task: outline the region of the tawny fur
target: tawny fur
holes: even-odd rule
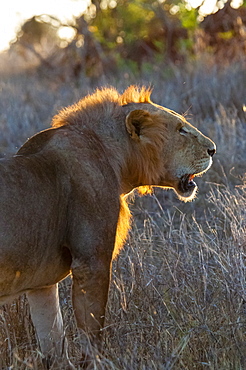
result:
[[[58,297],[58,283],[70,273],[73,277],[72,300],[78,327],[86,332],[94,345],[100,347],[101,337],[110,280],[110,265],[124,244],[131,222],[131,217],[126,198],[131,191],[138,187],[143,194],[154,186],[174,189],[181,200],[188,201],[194,199],[197,187],[192,180],[194,176],[206,172],[211,165],[216,145],[194,127],[182,116],[168,109],[152,103],[150,99],[151,92],[149,88],[132,86],[121,95],[113,88],[104,88],[82,99],[77,103],[63,110],[54,117],[51,128],[39,133],[28,140],[12,158],[0,160],[0,302],[5,303],[24,292],[28,295],[33,320],[42,351],[54,367],[73,368],[67,356],[64,332]],[[66,357],[66,367],[61,356]]]

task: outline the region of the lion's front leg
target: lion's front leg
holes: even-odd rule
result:
[[[104,260],[95,258],[91,258],[89,263],[76,259],[72,262],[73,285],[72,292],[73,306],[78,327],[83,330],[84,335],[90,342],[94,346],[100,351],[101,347],[101,343],[102,329],[104,324],[105,312],[108,297],[108,293],[110,278],[111,259]],[[84,344],[85,348],[83,348],[83,356],[89,361],[90,357],[87,339]]]
[[[30,306],[32,320],[36,330],[42,354],[45,356],[44,363],[47,368],[61,364],[64,369],[75,369],[68,359],[67,348],[67,342],[65,336],[62,317],[59,303],[58,284],[49,287],[37,289],[28,292],[27,296]]]

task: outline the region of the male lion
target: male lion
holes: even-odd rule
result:
[[[0,185],[1,189],[0,204],[0,300],[2,304],[25,292],[29,300],[32,319],[34,323],[42,352],[47,358],[51,356],[52,361],[58,364],[63,355],[67,360],[67,367],[72,367],[67,357],[63,326],[58,296],[58,282],[70,274],[73,278],[72,297],[74,310],[78,327],[84,330],[93,342],[98,345],[103,325],[109,285],[112,256],[118,253],[127,235],[130,215],[124,196],[139,186],[156,186],[173,189],[183,201],[194,199],[197,187],[192,178],[207,171],[212,162],[212,157],[215,152],[215,144],[178,114],[151,102],[149,89],[131,86],[121,95],[111,87],[99,90],[60,112],[53,120],[53,127],[37,134],[27,141],[12,158],[0,160]]]

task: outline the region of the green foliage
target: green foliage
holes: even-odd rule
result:
[[[193,9],[186,0],[91,0],[91,5],[86,14],[78,18],[73,26],[76,31],[73,41],[60,42],[57,31],[61,25],[52,17],[46,15],[34,18],[26,22],[18,36],[17,43],[32,52],[39,61],[47,66],[57,68],[55,60],[57,54],[64,54],[60,59],[60,64],[64,66],[64,59],[68,63],[73,74],[77,76],[83,72],[90,77],[97,77],[102,73],[109,73],[130,67],[133,74],[146,70],[146,64],[153,65],[158,68],[163,63],[167,64],[171,63],[179,64],[188,60],[201,58],[205,55],[215,54],[223,63],[231,63],[233,58],[237,62],[245,53],[245,45],[243,31],[245,24],[245,18],[240,11],[245,11],[244,4],[238,11],[229,7],[229,1],[227,7],[215,14],[216,21],[211,14],[203,23],[199,23],[199,7]],[[224,32],[224,19],[230,19],[230,22],[226,22],[226,32]],[[49,52],[54,45],[54,56]],[[243,25],[239,25],[237,19],[241,19]],[[226,9],[227,13],[222,13]]]
[[[144,38],[148,36],[148,28],[151,21],[154,17],[154,12],[150,10],[142,1],[136,0],[131,1],[119,0],[116,8],[112,8],[108,7],[100,10],[95,18],[90,20],[90,23],[93,27],[94,33],[97,38],[104,46],[110,47],[124,43],[128,45],[140,38]]]
[[[225,32],[219,32],[218,34],[219,38],[223,39],[224,40],[229,40],[233,38],[234,36],[234,32],[232,31],[227,31]]]
[[[198,26],[198,9],[193,8],[189,9],[187,9],[187,4],[184,4],[182,1],[179,6],[179,10],[178,14],[177,14],[181,22],[183,27],[190,30],[195,30]]]

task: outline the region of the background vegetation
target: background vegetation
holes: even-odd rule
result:
[[[217,151],[212,168],[197,182],[200,190],[196,200],[188,204],[181,204],[172,192],[156,189],[154,195],[129,200],[134,216],[133,227],[124,250],[114,264],[104,339],[105,350],[103,355],[95,354],[95,369],[222,369],[246,369],[246,266],[246,121],[245,112],[246,80],[245,57],[245,7],[234,10],[228,2],[222,10],[201,20],[198,9],[187,9],[185,2],[129,1],[118,0],[118,2],[94,1],[87,14],[74,21],[75,32],[71,41],[61,41],[57,35],[60,24],[49,16],[35,17],[24,25],[10,51],[0,58],[0,155],[5,158],[14,153],[25,140],[36,132],[49,127],[51,118],[59,109],[79,99],[97,86],[112,84],[120,90],[133,83],[152,85],[154,89],[152,97],[153,101],[182,113],[197,127],[217,143]],[[37,345],[25,297],[21,297],[12,304],[4,306],[0,312],[0,369],[42,369],[41,355],[37,350]],[[71,359],[75,364],[80,358],[79,334],[75,327],[70,300],[70,282],[68,278],[61,284],[60,291]]]

